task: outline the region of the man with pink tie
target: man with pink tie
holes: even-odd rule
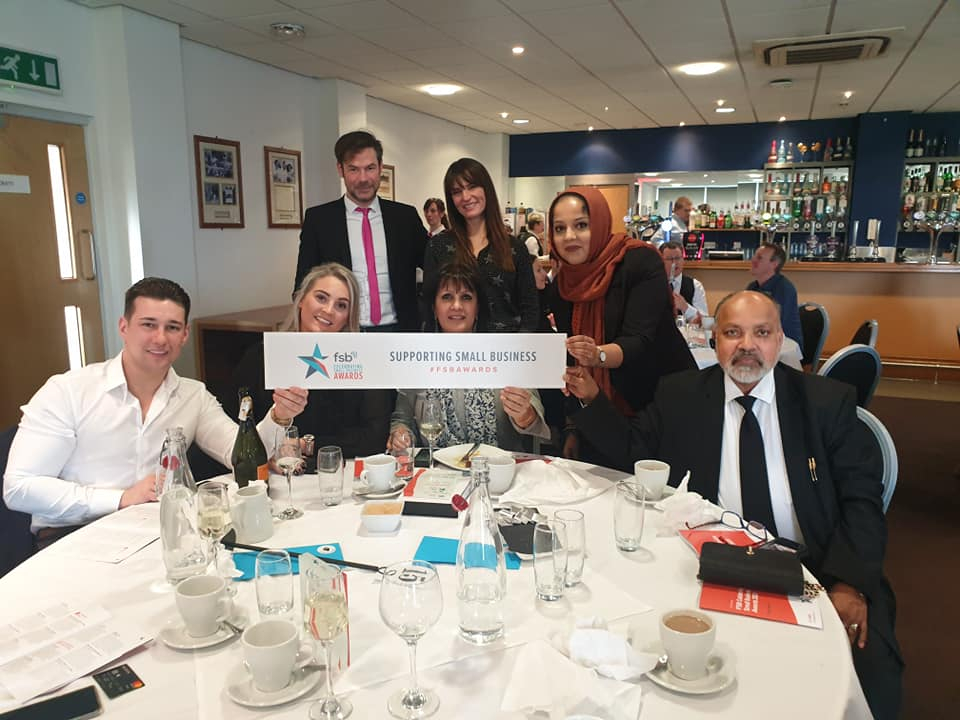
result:
[[[301,236],[294,291],[311,268],[326,262],[338,262],[351,269],[357,278],[360,289],[360,325],[366,331],[415,331],[421,329],[416,288],[416,269],[422,265],[427,234],[415,207],[378,198],[383,156],[382,144],[368,131],[354,131],[340,137],[335,146],[338,171],[344,182],[345,194],[337,200],[310,208],[306,211]]]

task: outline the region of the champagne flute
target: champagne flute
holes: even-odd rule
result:
[[[326,696],[312,705],[309,712],[310,720],[341,720],[352,714],[352,704],[346,699],[338,699],[333,693],[333,663],[331,655],[331,644],[346,629],[348,622],[347,602],[344,590],[344,578],[340,568],[323,562],[317,562],[306,569],[304,574],[305,590],[303,620],[306,631],[323,646],[326,669]]]
[[[439,706],[439,699],[436,693],[419,687],[416,671],[416,646],[418,641],[441,617],[443,606],[441,588],[437,571],[429,562],[414,560],[392,565],[384,570],[380,588],[379,603],[380,614],[386,625],[403,639],[408,645],[410,660],[410,687],[399,690],[390,696],[387,707],[391,715],[407,720],[426,717],[435,713]]]
[[[303,516],[303,511],[293,506],[292,483],[291,477],[294,471],[302,462],[301,449],[298,428],[292,425],[277,431],[276,440],[275,461],[285,474],[288,491],[288,506],[277,516],[282,520],[294,519]]]
[[[216,573],[225,579],[228,594],[234,595],[236,591],[232,583],[232,578],[221,572],[219,562],[220,540],[232,526],[227,485],[221,482],[207,481],[198,488],[197,498],[198,532],[211,543],[211,560]]]
[[[420,434],[428,441],[429,449],[429,456],[428,467],[432,468],[433,464],[433,451],[435,443],[442,433],[444,426],[442,407],[439,398],[433,397],[427,397],[423,403],[421,417],[419,425]]]

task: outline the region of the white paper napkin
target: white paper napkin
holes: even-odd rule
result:
[[[556,459],[549,463],[539,460],[532,460],[518,464],[512,487],[500,497],[500,501],[523,505],[550,504],[566,504],[580,502],[596,496],[612,487],[611,481],[605,479],[583,474],[571,464],[561,459]]]
[[[675,535],[679,530],[719,521],[723,509],[707,500],[697,493],[688,491],[689,471],[682,480],[675,493],[658,502],[657,507],[663,511],[663,517],[658,530],[658,536]]]
[[[638,679],[656,666],[658,659],[655,654],[635,651],[627,638],[608,630],[606,622],[602,618],[592,617],[577,618],[572,629],[552,634],[550,640],[554,648],[578,664],[596,670],[600,675],[621,681],[629,681]]]

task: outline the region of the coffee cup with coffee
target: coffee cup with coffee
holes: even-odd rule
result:
[[[637,460],[634,465],[634,472],[636,480],[643,485],[646,491],[645,495],[648,500],[657,501],[662,498],[670,473],[670,465],[655,459]]]
[[[220,622],[228,617],[232,609],[232,601],[225,591],[226,584],[223,578],[210,575],[201,575],[185,579],[176,586],[175,591],[176,605],[185,625],[188,636],[202,638],[212,636],[219,628]]]
[[[716,626],[712,618],[697,610],[678,609],[665,613],[660,619],[660,636],[664,651],[668,659],[668,670],[682,680],[697,680],[706,676],[708,659],[715,643],[716,635]]]
[[[376,454],[363,459],[363,469],[360,475],[361,483],[367,485],[373,492],[386,492],[394,485],[397,467],[397,459],[390,454]]]
[[[313,658],[308,644],[301,644],[297,626],[286,620],[267,620],[255,624],[245,629],[241,637],[244,664],[250,673],[254,686],[262,692],[275,692],[281,690],[289,685],[294,671],[312,662]]]

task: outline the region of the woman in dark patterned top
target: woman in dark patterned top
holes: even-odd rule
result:
[[[424,263],[424,286],[435,286],[440,267],[454,260],[460,266],[477,268],[487,300],[488,332],[536,332],[539,318],[539,302],[530,256],[525,246],[510,236],[503,223],[499,201],[489,173],[482,164],[471,158],[460,158],[449,167],[444,178],[444,186],[451,229],[428,240]]]

